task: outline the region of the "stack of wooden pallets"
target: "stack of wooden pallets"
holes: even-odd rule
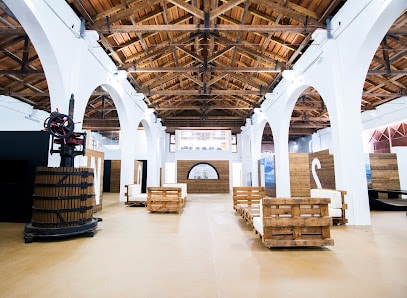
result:
[[[308,198],[298,197],[296,198],[266,198],[262,200],[262,206],[260,216],[253,218],[253,225],[266,247],[282,247],[305,246],[330,246],[334,245],[334,241],[330,237],[330,228],[332,225],[332,219],[329,215],[328,210],[329,198]]]
[[[147,210],[151,212],[176,212],[180,213],[183,209],[185,205],[184,202],[185,200],[182,195],[182,189],[179,187],[149,187],[147,191]]]
[[[243,217],[248,224],[252,227],[252,220],[254,216],[259,216],[260,212],[260,205],[261,199],[265,197],[265,187],[233,187],[233,207],[237,214]]]

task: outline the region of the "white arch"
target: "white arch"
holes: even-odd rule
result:
[[[316,88],[323,98],[328,110],[331,122],[336,181],[338,189],[348,190],[349,209],[347,215],[351,224],[370,224],[370,220],[364,164],[360,117],[360,101],[363,89],[363,83],[371,60],[380,42],[390,27],[407,6],[407,2],[402,0],[384,1],[380,0],[348,1],[337,15],[332,19],[333,29],[333,38],[328,40],[326,30],[318,30],[313,34],[314,42],[296,63],[293,70],[285,74],[295,74],[289,79],[285,77],[274,90],[272,94],[266,94],[266,100],[262,105],[262,110],[266,113],[273,131],[276,153],[276,180],[289,182],[288,163],[284,156],[288,150],[286,146],[291,112],[299,95],[309,86]],[[290,186],[287,182],[282,193],[286,193]],[[352,165],[352,171],[348,170],[348,165]]]
[[[61,112],[68,114],[69,96],[65,91],[66,89],[66,79],[63,73],[60,62],[63,61],[63,57],[58,57],[58,51],[49,27],[52,27],[54,32],[59,30],[60,22],[56,22],[53,25],[55,15],[51,15],[45,22],[41,14],[41,7],[47,6],[42,1],[37,3],[39,9],[33,10],[25,1],[5,0],[5,3],[22,26],[29,37],[36,50],[41,62],[47,82],[51,101],[51,110],[55,110],[57,109]]]
[[[140,122],[143,125],[146,136],[147,148],[154,148],[153,136],[152,127],[150,122],[148,118],[144,114],[144,118],[142,118]]]
[[[70,95],[74,93],[75,99],[74,121],[79,121],[83,118],[87,103],[91,93],[98,86],[103,86],[111,95],[117,109],[122,133],[120,140],[122,165],[121,172],[121,200],[124,200],[124,184],[128,183],[134,179],[134,163],[129,161],[134,160],[134,135],[139,123],[144,116],[147,106],[142,100],[145,96],[137,93],[127,80],[121,80],[115,76],[117,68],[98,43],[98,33],[91,31],[86,31],[80,34],[80,20],[65,1],[17,1],[7,0],[6,4],[17,17],[31,38],[41,59],[48,81],[51,98],[51,105],[53,109],[58,108],[60,112],[67,113]],[[150,122],[155,131],[162,128],[161,123]],[[75,127],[80,130],[81,123]]]

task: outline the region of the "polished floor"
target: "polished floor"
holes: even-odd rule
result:
[[[80,237],[58,241],[38,241],[25,245],[23,237],[24,224],[12,223],[0,223],[0,297],[315,297],[407,297],[407,218],[405,212],[372,212],[372,226],[333,226],[331,235],[335,242],[334,247],[320,248],[266,249],[256,234],[233,212],[230,195],[189,195],[189,200],[183,214],[149,214],[144,207],[125,207],[116,194],[104,194],[104,209],[95,216],[103,218],[94,237]]]

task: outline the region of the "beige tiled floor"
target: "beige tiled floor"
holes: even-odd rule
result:
[[[331,297],[407,297],[407,218],[405,212],[372,212],[372,226],[347,226],[333,227],[331,234],[336,246],[324,248],[266,249],[253,231],[233,212],[230,195],[189,195],[189,200],[183,214],[150,214],[142,207],[126,207],[117,200],[117,195],[104,194],[104,210],[95,216],[103,218],[94,237],[81,237],[59,241],[24,243],[23,236],[24,224],[10,223],[0,223],[0,297]]]

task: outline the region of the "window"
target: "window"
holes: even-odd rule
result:
[[[231,135],[230,130],[176,130],[176,135],[177,151],[192,151],[194,150],[199,151],[230,151],[230,143]]]

